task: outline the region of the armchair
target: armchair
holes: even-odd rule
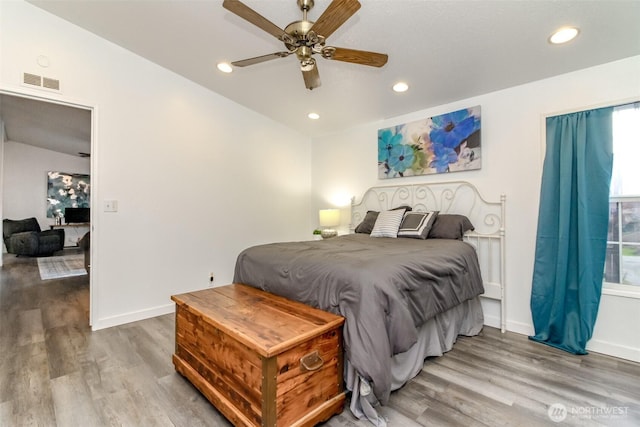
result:
[[[90,231],[86,232],[84,236],[78,241],[78,246],[83,249],[84,257],[84,265],[85,269],[89,274],[90,264]]]
[[[8,253],[19,255],[34,256],[47,256],[51,255],[55,252],[63,249],[64,245],[64,230],[60,229],[48,230],[42,231],[35,217],[22,220],[17,220],[3,219],[3,239]]]

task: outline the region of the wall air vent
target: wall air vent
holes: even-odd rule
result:
[[[45,77],[43,77],[43,82],[42,86],[45,88],[57,90],[61,89],[60,88],[60,82],[59,80]]]
[[[27,85],[40,87],[44,89],[48,89],[58,91],[60,91],[60,80],[29,73],[24,72],[23,75],[23,84]]]
[[[42,86],[42,77],[40,76],[28,73],[24,73],[23,76],[23,82],[26,84],[38,86]]]

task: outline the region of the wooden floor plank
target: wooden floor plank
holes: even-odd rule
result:
[[[87,385],[80,371],[54,378],[51,382],[52,396],[54,404],[56,421],[57,425],[73,427],[81,427],[89,425],[100,425],[102,420],[95,406]]]
[[[94,332],[88,326],[89,287],[87,276],[41,281],[35,259],[4,254],[4,266],[0,271],[0,426],[84,426],[140,426],[231,427],[230,423],[186,380],[174,371],[171,359],[174,348],[175,319],[172,314]],[[390,427],[449,426],[481,427],[510,426],[640,426],[640,364],[594,353],[584,356],[575,356],[529,340],[524,336],[486,327],[479,337],[460,337],[452,350],[441,357],[427,359],[419,375],[402,388],[392,393],[388,405],[379,409]],[[370,422],[356,419],[347,408],[324,423],[322,427],[370,427]],[[547,412],[552,405],[565,405],[567,418],[559,424],[552,421]]]

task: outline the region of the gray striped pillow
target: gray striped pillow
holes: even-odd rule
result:
[[[406,209],[397,209],[399,210],[384,211],[379,214],[374,225],[374,227],[370,235],[372,237],[384,237],[397,238],[398,230],[402,221]]]

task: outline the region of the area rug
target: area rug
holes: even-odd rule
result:
[[[84,268],[84,254],[73,254],[71,255],[43,257],[37,259],[41,279],[45,280],[84,275],[88,274]]]

